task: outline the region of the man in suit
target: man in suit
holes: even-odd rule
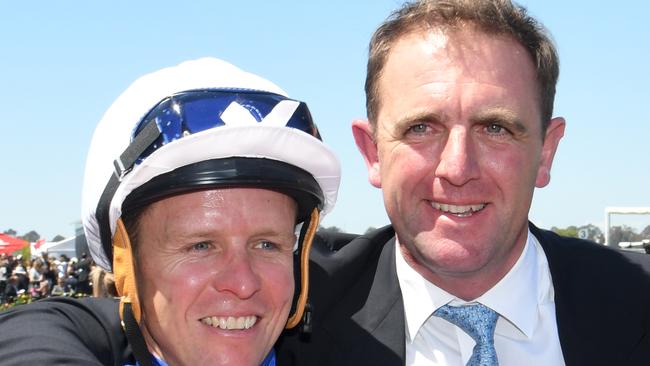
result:
[[[621,253],[590,242],[564,238],[537,228],[527,220],[534,189],[548,185],[554,154],[564,133],[565,120],[552,117],[555,87],[559,71],[556,49],[540,24],[508,0],[424,0],[404,5],[379,27],[371,40],[366,85],[368,120],[353,121],[353,135],[368,168],[370,184],[383,190],[384,203],[392,225],[339,246],[339,238],[325,237],[312,255],[311,335],[291,333],[280,342],[280,364],[374,365],[650,365],[650,262],[647,256]]]
[[[92,290],[90,282],[90,274],[91,270],[92,260],[86,253],[82,253],[81,258],[78,263],[75,264],[74,267],[77,282],[76,285],[76,293],[88,295],[92,295]]]

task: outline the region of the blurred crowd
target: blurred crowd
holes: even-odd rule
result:
[[[68,258],[64,253],[57,258],[44,253],[39,257],[25,258],[21,255],[14,256],[4,254],[0,255],[0,305],[7,307],[19,302],[29,302],[52,296],[67,296],[82,297],[86,296],[105,297],[117,296],[114,286],[112,274],[104,272],[100,267],[94,265],[91,257],[84,253],[78,258]]]

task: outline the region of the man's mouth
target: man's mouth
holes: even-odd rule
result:
[[[481,210],[486,207],[486,204],[462,205],[456,205],[439,203],[431,201],[431,204],[433,208],[441,211],[447,213],[460,217],[468,217]]]
[[[232,317],[233,316],[225,317],[219,317],[215,316],[207,317],[200,319],[201,322],[207,325],[225,330],[242,330],[249,329],[254,326],[257,321],[257,316],[251,315],[252,316]]]

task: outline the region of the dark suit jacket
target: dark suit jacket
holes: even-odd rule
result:
[[[405,352],[405,324],[403,303],[396,273],[394,235],[392,227],[386,227],[350,241],[351,237],[330,235],[317,237],[312,254],[310,302],[312,306],[312,331],[309,336],[297,330],[289,331],[277,344],[279,365],[403,365]],[[531,224],[531,230],[541,244],[547,257],[554,286],[558,332],[566,365],[650,365],[650,255],[624,252],[586,241],[561,237],[551,232],[540,230]]]

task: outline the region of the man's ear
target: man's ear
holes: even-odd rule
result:
[[[364,119],[357,119],[352,121],[352,132],[357,146],[365,161],[368,172],[369,180],[372,185],[377,188],[381,188],[380,167],[377,147],[371,126],[368,120]]]
[[[555,154],[560,141],[564,134],[565,128],[565,119],[558,117],[551,120],[547,128],[543,145],[542,150],[540,165],[539,164],[535,185],[536,187],[541,188],[549,184],[550,180],[550,173]]]

